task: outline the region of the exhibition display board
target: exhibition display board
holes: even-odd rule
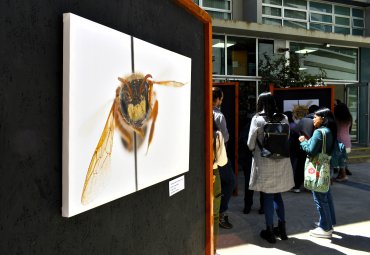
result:
[[[82,0],[33,1],[27,4],[20,0],[0,2],[1,35],[2,39],[0,105],[0,135],[2,162],[0,168],[2,173],[0,199],[3,207],[0,213],[0,254],[185,254],[212,254],[212,181],[210,141],[211,129],[211,20],[208,14],[191,1],[181,0],[134,0],[116,1]],[[63,69],[63,55],[68,52],[64,47],[63,14],[69,14],[86,25],[69,34],[69,63],[79,68]],[[137,88],[144,98],[132,104],[128,99],[131,90],[133,96]],[[103,161],[92,167],[101,154],[110,159],[110,166]],[[133,138],[134,142],[122,135],[128,127]],[[62,196],[67,196],[74,205],[65,206]],[[63,81],[67,76],[70,91],[64,89]],[[181,70],[174,63],[167,65],[173,60],[182,64]],[[98,175],[108,169],[110,176]],[[63,151],[66,140],[68,144],[69,152]],[[145,85],[137,87],[135,78]],[[69,115],[64,115],[65,108],[69,108]],[[64,121],[71,125],[65,130]],[[178,82],[178,86],[171,86],[171,82]],[[68,171],[63,168],[67,161]],[[69,75],[62,72],[69,69]],[[143,75],[134,76],[138,72]],[[136,126],[140,122],[144,125]]]
[[[278,109],[283,112],[288,111],[292,111],[294,107],[300,105],[308,108],[309,106],[314,104],[320,107],[326,107],[332,110],[334,109],[334,86],[322,86],[302,87],[280,88],[275,88],[272,86],[270,86],[270,90],[274,95],[277,105]]]

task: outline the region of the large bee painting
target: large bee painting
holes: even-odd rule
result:
[[[64,14],[63,99],[63,200],[62,215],[66,217],[72,216],[179,175],[189,170],[191,59],[120,32],[72,14]]]

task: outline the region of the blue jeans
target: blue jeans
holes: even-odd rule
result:
[[[226,165],[222,167],[219,167],[219,171],[221,182],[221,188],[222,196],[221,198],[220,213],[224,213],[228,208],[228,204],[230,199],[232,195],[232,193],[235,187],[235,176],[230,161],[228,161]]]
[[[273,220],[274,216],[274,209],[277,213],[277,214],[279,221],[284,222],[285,222],[285,211],[284,204],[282,198],[281,193],[263,193],[264,200],[264,204],[265,216],[266,226],[273,226],[274,222]]]
[[[336,220],[333,201],[330,188],[329,187],[329,191],[325,193],[315,192],[313,190],[313,198],[320,216],[319,223],[319,225],[323,230],[328,231],[332,229],[334,224],[335,226],[336,224]]]

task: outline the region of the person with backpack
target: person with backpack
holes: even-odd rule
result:
[[[277,108],[275,100],[273,96],[270,92],[264,92],[259,95],[257,106],[257,112],[252,119],[248,139],[248,147],[253,153],[252,167],[249,188],[253,190],[263,192],[266,229],[260,232],[261,237],[270,243],[276,243],[276,235],[282,240],[287,240],[285,217],[285,209],[281,193],[290,190],[294,185],[293,171],[289,155],[289,126],[287,117],[283,114],[277,112]],[[274,229],[274,211],[277,211],[278,223],[278,227]],[[269,134],[278,133],[279,130],[284,131],[276,135],[272,135],[269,140]],[[271,128],[273,132],[267,132]],[[283,145],[283,150],[281,150],[281,145]]]
[[[337,149],[338,145],[337,138],[337,128],[334,115],[328,108],[323,108],[315,111],[313,122],[315,128],[316,128],[311,138],[307,140],[305,136],[298,137],[302,148],[310,157],[314,157],[321,152],[324,141],[322,131],[325,134],[326,146],[325,150],[328,155],[332,155],[333,151]],[[309,231],[309,234],[314,237],[323,238],[332,238],[333,226],[336,222],[334,207],[330,186],[328,192],[322,192],[312,191],[314,201],[320,216],[318,226],[314,229]],[[332,164],[334,164],[332,159]]]

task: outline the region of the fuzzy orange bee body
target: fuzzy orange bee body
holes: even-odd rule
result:
[[[81,197],[81,203],[85,205],[91,202],[97,195],[98,191],[96,187],[100,177],[108,172],[110,167],[110,159],[112,151],[114,130],[118,129],[124,145],[128,151],[132,151],[134,147],[134,133],[138,134],[136,142],[137,147],[141,145],[144,139],[148,124],[151,120],[147,151],[148,150],[153,138],[156,120],[158,113],[158,101],[155,97],[155,93],[153,89],[153,84],[176,87],[182,87],[184,83],[173,81],[153,81],[150,74],[145,75],[138,73],[134,73],[127,76],[118,78],[120,84],[116,90],[116,95],[100,139],[92,157],[86,176]]]

